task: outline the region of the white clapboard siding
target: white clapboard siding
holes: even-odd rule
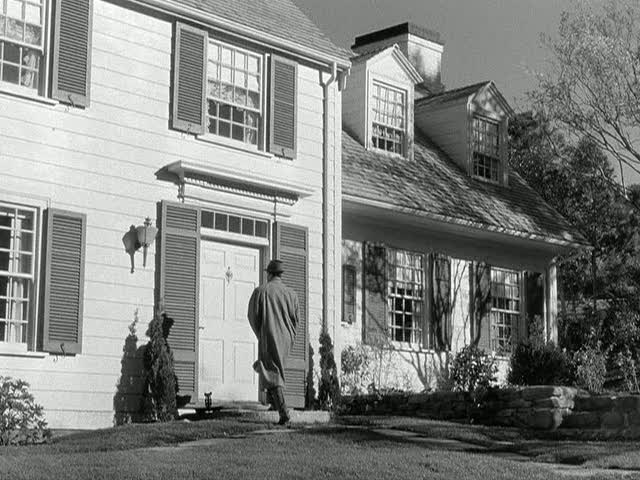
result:
[[[33,205],[43,209],[48,205],[87,215],[83,335],[81,355],[64,357],[45,354],[3,356],[0,349],[0,374],[14,375],[29,381],[37,402],[43,404],[47,420],[52,428],[97,428],[111,425],[114,418],[114,396],[121,376],[123,349],[135,314],[138,310],[137,348],[148,342],[145,333],[154,311],[156,244],[148,250],[146,268],[142,267],[142,250],[135,254],[135,272],[130,274],[130,261],[121,240],[131,225],[140,225],[148,215],[155,222],[159,200],[178,200],[176,184],[159,180],[156,175],[162,167],[179,160],[209,164],[274,179],[284,178],[313,190],[312,195],[290,208],[290,221],[309,229],[308,275],[310,342],[318,352],[317,338],[322,320],[323,274],[323,158],[324,92],[319,71],[303,64],[297,68],[297,157],[294,161],[253,154],[169,130],[172,36],[172,22],[104,0],[94,0],[91,69],[91,106],[86,109],[40,103],[0,94],[0,164],[4,168],[0,181],[0,200],[29,202],[30,194],[35,196]],[[333,212],[336,196],[329,192],[327,207]],[[339,118],[329,123],[333,127],[340,124]],[[331,253],[328,265],[336,267]],[[330,232],[330,245],[335,235]]]

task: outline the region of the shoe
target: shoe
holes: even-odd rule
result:
[[[282,387],[279,387],[273,390],[274,397],[278,397],[275,403],[278,408],[278,410],[280,417],[278,425],[288,425],[290,421],[290,417],[286,405]]]

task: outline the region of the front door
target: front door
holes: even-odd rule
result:
[[[200,400],[204,399],[204,393],[211,392],[213,401],[223,400],[232,401],[258,401],[258,379],[252,368],[252,364],[257,358],[257,341],[250,327],[247,316],[248,302],[253,291],[260,281],[260,250],[256,248],[226,244],[202,240],[201,245],[201,269],[199,335],[199,390]]]

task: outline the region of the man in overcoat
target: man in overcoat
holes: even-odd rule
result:
[[[283,264],[280,260],[271,260],[267,268],[267,282],[255,289],[250,299],[248,309],[248,316],[249,322],[258,340],[258,359],[253,366],[254,370],[259,374],[262,384],[267,390],[267,395],[280,416],[279,424],[283,425],[289,422],[289,416],[284,397],[283,390],[285,384],[284,369],[286,361],[294,341],[299,320],[299,305],[296,293],[282,282],[282,275],[284,271]]]

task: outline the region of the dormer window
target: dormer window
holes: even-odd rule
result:
[[[499,123],[482,117],[473,117],[473,169],[473,175],[493,182],[499,182],[500,162],[500,140]]]
[[[372,110],[373,114],[371,139],[372,145],[375,148],[403,155],[405,155],[405,149],[406,127],[407,123],[406,114],[406,93],[405,91],[373,81]]]

